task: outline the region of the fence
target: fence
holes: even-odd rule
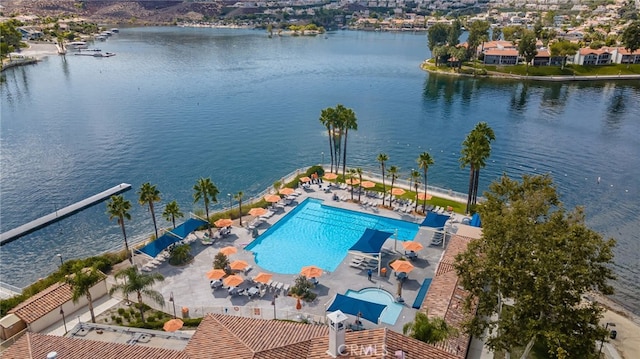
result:
[[[12,345],[19,339],[27,332],[28,328],[27,327],[10,338],[0,343],[0,352],[1,352],[8,348]]]

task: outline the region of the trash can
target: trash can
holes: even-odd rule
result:
[[[610,334],[610,338],[612,339],[616,339],[617,335],[617,331],[615,330],[611,330]]]
[[[189,317],[189,308],[187,307],[182,307],[181,313],[182,311],[182,317],[185,318]]]

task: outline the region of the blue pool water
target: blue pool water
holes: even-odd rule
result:
[[[398,233],[398,241],[413,240],[418,231],[418,225],[414,223],[363,213],[336,208],[322,204],[324,201],[308,198],[245,248],[254,252],[256,263],[266,270],[283,274],[298,274],[303,266],[314,265],[331,272],[335,270],[347,254],[348,249],[358,240],[367,228],[393,232],[397,229]],[[393,240],[393,236],[388,240]]]
[[[385,305],[386,309],[382,312],[380,320],[387,324],[394,325],[404,306],[395,302],[393,296],[383,289],[371,288],[366,288],[359,291],[349,290],[345,293],[346,296],[367,301],[378,304]]]

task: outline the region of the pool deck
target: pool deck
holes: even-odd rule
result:
[[[378,276],[375,271],[371,281],[367,281],[367,271],[349,267],[353,255],[349,253],[333,273],[326,272],[319,278],[320,284],[312,290],[319,296],[313,303],[303,303],[301,310],[296,310],[296,299],[280,294],[275,300],[275,309],[272,304],[275,292],[267,292],[264,296],[251,299],[245,296],[229,296],[226,289],[211,290],[205,273],[211,269],[214,258],[221,247],[234,246],[238,248],[238,252],[229,256],[229,261],[246,260],[253,268],[245,276],[252,277],[262,271],[271,273],[257,266],[252,252],[245,250],[245,246],[254,240],[249,230],[239,226],[239,221],[235,219],[231,235],[210,245],[203,245],[200,241],[192,242],[192,253],[195,257],[192,262],[182,267],[176,267],[164,262],[153,271],[163,274],[165,280],[156,285],[155,289],[161,292],[167,302],[163,310],[169,313],[173,312],[172,304],[177,308],[178,316],[183,307],[189,308],[190,316],[199,317],[206,313],[223,313],[271,319],[276,309],[278,319],[286,319],[299,320],[304,317],[312,321],[322,321],[326,314],[326,308],[336,293],[344,294],[348,289],[357,290],[370,287],[382,288],[396,297],[397,281],[388,265],[389,261],[399,257],[405,251],[399,242],[396,254],[382,256],[382,266],[388,268],[386,277]],[[379,324],[401,333],[402,326],[413,319],[417,310],[411,307],[425,278],[432,278],[442,254],[443,250],[442,246],[429,246],[433,232],[421,227],[414,239],[424,245],[424,249],[418,252],[418,259],[412,262],[416,267],[409,275],[402,288],[402,296],[405,301],[405,306],[394,325]],[[423,220],[425,216],[416,216],[385,209],[366,207],[356,203],[332,200],[333,193],[350,200],[350,192],[335,188],[329,193],[319,190],[317,185],[312,185],[312,189],[301,193],[296,203],[300,203],[308,197],[323,199],[325,204],[341,208],[419,223]],[[279,211],[258,229],[261,234],[296,206],[290,205]],[[288,275],[272,273],[274,280],[292,285],[296,275]],[[384,248],[394,251],[395,242],[392,237],[385,243]],[[376,324],[363,320],[365,328],[379,327]],[[242,220],[245,226],[254,218],[246,215]],[[172,292],[176,303],[167,301]],[[283,261],[288,256],[295,255],[294,253],[283,253]]]

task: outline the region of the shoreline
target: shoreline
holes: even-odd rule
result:
[[[424,61],[420,66],[422,70],[430,73],[446,75],[457,77],[483,78],[516,80],[533,81],[550,82],[569,82],[592,81],[611,81],[640,80],[640,74],[612,75],[577,75],[570,76],[562,75],[540,76],[526,76],[488,71],[486,75],[477,75],[454,72],[442,71],[424,66]]]

